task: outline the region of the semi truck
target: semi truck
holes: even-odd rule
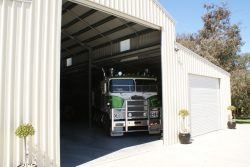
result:
[[[120,71],[115,74],[114,69],[111,69],[108,76],[103,69],[103,79],[100,88],[101,92],[98,98],[100,98],[99,110],[94,115],[94,120],[106,129],[107,133],[111,136],[123,136],[124,133],[131,132],[148,131],[149,134],[157,134],[161,133],[162,122],[161,119],[161,105],[159,96],[158,92],[157,79],[155,76],[149,74],[147,69],[143,73],[131,74],[124,74]]]

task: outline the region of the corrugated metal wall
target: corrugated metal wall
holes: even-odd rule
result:
[[[150,46],[159,45],[160,45],[160,41],[159,40],[161,37],[161,35],[159,31],[153,31],[153,32],[141,35],[137,36],[139,37],[130,38],[131,42],[130,50],[134,50],[138,48],[145,48]],[[120,42],[115,42],[117,43],[112,43],[112,45],[110,45],[93,50],[93,59],[95,60],[99,58],[103,58],[108,56],[112,56],[120,53]],[[73,61],[73,65],[85,62],[88,62],[88,53],[86,50],[86,53],[74,56]],[[69,54],[62,58],[62,61],[66,62],[66,61],[67,58],[73,56]],[[65,64],[64,62],[63,66],[66,66],[66,63]]]
[[[70,0],[70,1],[78,3],[83,4],[92,8],[97,8],[95,9],[101,10],[105,12],[111,13],[120,17],[123,17],[128,20],[132,20],[143,25],[151,27],[160,29],[163,25],[164,19],[165,19],[169,20],[167,21],[172,23],[174,22],[172,18],[167,12],[159,3],[157,0]]]
[[[29,148],[33,148],[34,156],[38,163],[39,167],[60,166],[60,155],[59,148],[60,144],[59,111],[60,44],[61,0],[34,0],[30,3],[25,3],[13,0],[0,0],[0,99],[0,166],[6,167],[18,165],[22,158],[21,154],[22,144],[18,138],[14,136],[14,130],[21,123],[32,122],[36,129],[36,134],[29,144]],[[222,127],[225,126],[226,119],[225,108],[230,102],[230,91],[229,76],[224,72],[205,60],[195,54],[180,46],[179,52],[174,52],[175,40],[175,25],[172,18],[160,6],[157,1],[150,0],[71,0],[87,6],[110,13],[147,26],[162,30],[162,77],[164,121],[164,142],[166,145],[178,142],[179,119],[178,114],[178,110],[184,107],[188,108],[188,73],[210,76],[221,78],[221,87],[224,89],[221,91],[222,105]]]
[[[161,44],[159,42],[160,35],[160,32],[158,31],[153,31],[153,32],[141,35],[137,36],[139,37],[130,38],[131,42],[130,49],[133,50],[137,49],[139,46],[139,48],[143,48],[148,46],[152,46],[157,44]],[[110,47],[110,45],[105,47],[99,48],[93,51],[94,59],[98,58],[102,58],[102,57],[110,55],[114,55],[120,53],[120,42],[115,42],[117,43],[113,43]]]
[[[178,72],[178,85],[178,91],[181,95],[178,100],[179,106],[183,106],[187,108],[189,108],[189,87],[188,83],[189,79],[188,76],[189,74],[200,75],[220,79],[220,107],[221,115],[220,128],[222,129],[226,128],[227,116],[228,112],[227,111],[227,105],[228,107],[231,103],[230,84],[230,74],[203,58],[191,51],[179,44],[176,44],[177,48],[180,50],[176,52]],[[186,85],[182,83],[187,83]]]
[[[61,22],[60,18],[61,8],[61,2],[57,0],[34,0],[31,2],[25,2],[13,0],[0,0],[0,93],[0,166],[5,167],[13,167],[19,165],[23,160],[23,144],[21,140],[15,136],[14,132],[17,126],[21,123],[32,123],[36,130],[35,136],[29,141],[29,150],[33,152],[32,157],[33,162],[36,161],[39,167],[60,166],[59,147],[59,103],[60,51],[60,33],[57,28],[60,27]]]

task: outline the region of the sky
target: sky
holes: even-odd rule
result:
[[[218,6],[222,2],[226,2],[231,12],[231,23],[238,23],[240,24],[241,34],[242,39],[245,44],[241,47],[241,53],[243,53],[250,52],[250,0],[194,0],[159,0],[164,7],[165,7],[168,12],[174,19],[176,23],[176,33],[178,34],[189,33],[194,33],[198,32],[198,30],[202,28],[203,24],[201,18],[201,17],[205,12],[204,7],[203,9],[203,4],[207,3],[218,4]]]

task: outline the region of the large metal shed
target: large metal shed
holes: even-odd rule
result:
[[[179,121],[178,110],[182,108],[188,108],[191,112],[191,121],[185,123],[190,124],[194,134],[198,135],[225,128],[227,119],[226,106],[230,105],[230,75],[223,70],[177,43],[175,39],[175,24],[173,19],[161,5],[155,0],[72,0],[68,3],[60,0],[0,0],[0,121],[0,166],[17,166],[22,160],[22,143],[14,134],[14,130],[20,123],[31,122],[35,127],[36,133],[29,145],[29,149],[32,150],[39,166],[60,166],[60,73],[61,59],[67,59],[73,55],[89,53],[80,49],[79,46],[86,47],[82,40],[89,44],[97,56],[107,56],[112,50],[112,54],[117,55],[121,58],[131,57],[133,53],[142,58],[144,63],[149,63],[155,60],[160,64],[162,92],[163,122],[163,145],[170,145],[178,142]],[[117,43],[128,38],[135,41],[140,41],[141,48],[134,42],[135,47],[132,53],[120,54],[115,48]],[[84,18],[92,15],[94,19],[103,18],[92,23],[84,28],[78,30],[66,29],[73,25],[84,22]],[[86,35],[80,40],[73,35],[79,31],[86,32],[90,30],[97,33],[85,39]],[[108,61],[115,62],[116,57],[108,58],[103,59],[95,59],[96,63]],[[114,21],[114,27],[105,26],[105,22]],[[85,8],[85,12],[81,13],[77,6]],[[76,16],[73,20],[68,17],[63,14]],[[66,43],[73,39],[76,44]],[[115,47],[112,49],[103,49],[106,47]],[[139,57],[136,65],[141,63]],[[105,43],[114,43],[111,46]],[[145,54],[150,57],[141,57]],[[100,30],[97,26],[103,26]],[[113,36],[115,32],[120,32]],[[106,38],[102,42],[101,38]],[[100,43],[96,43],[97,38]],[[65,22],[61,21],[63,17]]]

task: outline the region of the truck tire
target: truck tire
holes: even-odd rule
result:
[[[106,134],[109,135],[110,135],[111,129],[111,121],[108,114],[105,114],[104,117],[104,126],[103,126],[105,129]]]

